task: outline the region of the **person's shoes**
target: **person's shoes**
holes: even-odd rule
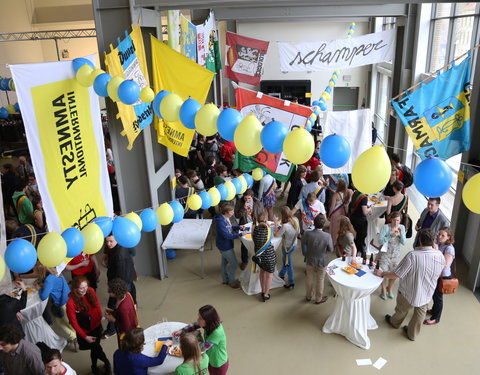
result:
[[[101,338],[103,340],[105,340],[115,335],[116,333],[117,332],[113,332],[106,330],[103,333],[103,334]]]
[[[403,326],[402,329],[406,336],[410,341],[414,341],[414,339],[410,338],[408,334],[408,326]]]
[[[390,299],[394,299],[395,297],[395,295],[391,293],[386,296]]]
[[[235,282],[229,284],[230,287],[234,289],[239,289],[240,287],[240,283],[237,279]]]
[[[286,289],[294,289],[295,285],[296,284],[285,284],[284,287]]]
[[[265,294],[263,295],[264,301],[266,301],[270,300],[271,296],[270,294],[266,295]]]
[[[285,193],[283,192],[282,192],[279,197],[281,198],[281,199],[285,197]]]
[[[105,362],[104,367],[104,374],[107,375],[111,375],[112,373],[111,369],[111,365],[109,361]]]
[[[242,271],[246,269],[247,267],[247,263],[241,263],[240,266],[239,266]]]
[[[91,365],[91,370],[92,374],[97,375],[101,374],[99,372],[99,367],[98,369],[97,365]]]
[[[433,319],[428,319],[424,320],[423,324],[426,325],[434,325],[438,323],[437,320]]]
[[[328,299],[328,297],[324,296],[326,297],[321,297],[323,298],[319,301],[315,301],[315,304],[320,304],[325,303]]]
[[[77,340],[75,339],[71,340],[70,339],[67,343],[67,345],[68,349],[69,349],[74,352],[78,352],[77,344]]]
[[[312,301],[311,300],[311,298],[305,297],[305,300],[308,302]]]
[[[386,316],[385,314],[385,319],[388,324],[394,328],[397,328],[395,327],[394,327],[391,321],[391,315],[387,314]]]
[[[383,295],[379,295],[379,297],[383,300],[387,300],[387,296]]]

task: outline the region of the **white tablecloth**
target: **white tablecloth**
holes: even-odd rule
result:
[[[377,228],[377,221],[382,214],[386,212],[387,205],[387,201],[383,199],[383,195],[376,196],[379,200],[375,202],[369,199],[368,203],[372,208],[372,213],[368,215],[367,214],[368,228],[366,241],[367,247],[367,254],[373,253],[375,254],[379,251],[374,247],[369,244],[373,240],[371,239],[376,239],[378,233]]]
[[[248,249],[250,261],[246,269],[241,273],[239,278],[241,285],[243,291],[248,295],[252,295],[261,293],[261,287],[259,279],[259,270],[256,266],[256,272],[252,272],[252,265],[251,256],[253,256],[255,252],[253,240],[251,237],[249,239],[242,235],[241,241],[245,246]],[[278,271],[276,268],[272,278],[271,289],[282,287],[286,283],[278,275]],[[282,241],[282,238],[273,236],[271,242],[274,248],[277,253],[277,258],[281,257],[281,253],[277,251]],[[252,224],[245,224],[246,228],[250,228]]]
[[[156,340],[161,337],[170,337],[174,331],[180,330],[188,324],[177,322],[165,322],[163,323],[159,323],[144,330],[145,344],[142,354],[152,357],[157,357],[159,353],[154,352]],[[176,357],[168,354],[163,364],[159,366],[151,367],[148,370],[148,375],[173,374],[176,368],[183,363],[183,357]]]
[[[62,337],[58,336],[42,317],[43,312],[48,304],[48,299],[42,302],[37,291],[28,295],[26,308],[20,311],[24,319],[21,322],[25,335],[26,340],[33,343],[43,342],[50,347],[62,351],[67,344],[67,341]]]
[[[327,274],[337,294],[335,309],[324,324],[323,329],[323,333],[335,333],[343,335],[352,343],[364,349],[370,349],[370,341],[367,334],[367,329],[375,329],[378,327],[370,312],[370,294],[374,292],[381,283],[383,279],[374,275],[372,271],[366,265],[361,268],[367,273],[360,277],[348,274],[341,269],[347,265],[347,262],[341,260],[341,257],[331,261],[328,266],[336,265],[338,268],[334,269],[334,275]]]

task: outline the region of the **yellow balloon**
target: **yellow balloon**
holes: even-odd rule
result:
[[[55,267],[59,265],[63,261],[66,256],[67,252],[67,247],[66,243],[60,234],[54,232],[50,232],[45,235],[41,240],[37,248],[38,261],[46,267]]]
[[[296,128],[287,135],[284,141],[283,146],[284,153],[287,159],[291,162],[295,164],[302,164],[308,161],[312,156],[314,152],[315,148],[314,140],[312,136],[308,131],[303,128]]]
[[[16,111],[14,105],[10,104],[5,107],[7,110],[9,114],[13,114],[17,112]]]
[[[259,181],[263,178],[264,174],[263,170],[260,168],[258,167],[252,170],[252,176],[255,181]]]
[[[98,252],[103,246],[104,242],[104,237],[103,233],[101,229],[98,225],[94,223],[90,223],[85,227],[81,231],[84,238],[84,247],[83,252],[87,254],[94,254]]]
[[[178,95],[173,93],[170,93],[164,97],[161,101],[160,106],[160,112],[162,116],[165,120],[170,122],[174,122],[179,120],[179,114],[181,105],[182,106],[183,102],[182,98]]]
[[[326,92],[323,92],[321,96],[321,98],[324,98],[326,100],[330,100],[331,98],[330,94]]]
[[[101,69],[96,69],[92,71],[89,77],[89,86],[93,85],[95,78],[99,75],[105,73],[105,71]]]
[[[245,156],[252,156],[256,154],[261,151],[262,147],[260,136],[263,127],[257,118],[252,114],[250,114],[242,120],[235,130],[234,137],[234,142],[238,152]]]
[[[208,194],[212,197],[212,204],[211,206],[213,207],[219,204],[221,197],[220,193],[216,187],[213,187],[208,190]]]
[[[81,67],[78,70],[76,74],[76,78],[79,83],[83,86],[88,87],[92,85],[93,81],[90,82],[90,76],[93,71],[93,69],[87,64],[86,64]]]
[[[317,115],[314,113],[313,112],[310,116],[310,120],[311,119],[315,122],[317,118]]]
[[[383,146],[373,146],[361,154],[354,163],[352,170],[352,180],[356,189],[365,194],[375,194],[384,188],[387,184],[390,178],[391,172],[391,165],[390,160]]]
[[[146,86],[148,87],[144,87],[140,92],[140,99],[145,103],[149,103],[153,101],[155,94],[153,90],[150,87]]]
[[[466,207],[471,211],[475,213],[480,214],[480,201],[479,197],[480,193],[480,173],[478,173],[468,180],[463,189],[462,194],[463,201]]]
[[[174,215],[172,207],[167,203],[163,203],[157,208],[156,212],[159,218],[159,223],[162,225],[166,225],[170,224],[173,219]]]
[[[143,224],[141,219],[138,214],[137,214],[134,212],[130,212],[129,214],[125,215],[125,219],[126,218],[132,221],[136,224],[140,231],[141,229],[142,231]]]
[[[331,87],[334,87],[335,83],[333,82],[329,82],[329,84],[327,84]]]
[[[189,208],[195,211],[196,210],[200,209],[202,205],[202,200],[200,196],[196,194],[194,194],[188,197],[186,202]]]
[[[244,176],[242,175],[241,174],[238,178],[241,183],[242,188],[240,192],[240,194],[242,194],[247,190],[248,186],[247,182]]]
[[[196,129],[201,135],[208,136],[214,135],[217,131],[217,120],[220,112],[216,105],[211,103],[205,105],[199,109],[196,115],[194,120]]]
[[[118,96],[118,88],[120,85],[124,80],[123,78],[118,76],[114,76],[109,82],[107,86],[107,92],[109,96],[113,101],[117,102],[120,100]]]
[[[3,278],[5,274],[6,269],[6,265],[4,260],[2,256],[0,256],[0,280],[3,280]]]
[[[236,189],[232,182],[230,181],[228,181],[224,183],[224,185],[227,189],[228,193],[226,200],[229,201],[233,200],[235,198],[236,194]]]

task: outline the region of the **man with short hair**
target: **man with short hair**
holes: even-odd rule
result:
[[[386,315],[385,320],[394,328],[399,328],[405,318],[411,309],[415,309],[407,326],[402,327],[409,340],[414,341],[419,333],[424,320],[428,306],[436,287],[438,279],[445,265],[445,258],[441,252],[433,248],[435,235],[431,229],[421,229],[418,235],[419,246],[407,254],[396,268],[394,272],[382,272],[380,269],[373,272],[378,276],[390,279],[400,279],[398,292],[394,316]]]
[[[34,224],[34,209],[32,203],[25,193],[27,189],[27,182],[24,180],[20,180],[16,187],[12,197],[13,202],[17,215],[20,224]]]
[[[44,366],[42,361],[40,349],[35,345],[23,339],[24,335],[20,328],[16,325],[4,325],[0,327],[0,351],[3,352],[2,359],[2,363],[5,375],[44,375]]]
[[[441,201],[439,197],[434,198],[429,198],[428,201],[427,208],[424,209],[420,216],[415,228],[417,232],[422,229],[431,229],[434,233],[436,238],[439,230],[444,227],[450,227],[450,223],[439,207]],[[417,244],[418,238],[418,232],[417,233],[414,243],[415,247]]]
[[[326,189],[324,188],[323,184],[320,179],[320,173],[315,170],[311,174],[311,182],[302,187],[300,194],[300,198],[307,198],[309,193],[314,192],[318,200],[323,204],[325,203],[325,193]]]

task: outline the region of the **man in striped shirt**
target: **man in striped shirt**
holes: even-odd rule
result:
[[[380,270],[375,270],[375,275],[391,279],[400,279],[396,306],[394,316],[386,315],[385,320],[394,328],[399,328],[409,311],[413,308],[414,312],[412,317],[409,322],[408,326],[404,326],[403,329],[408,339],[414,341],[416,337],[419,333],[426,314],[428,304],[430,301],[437,285],[437,281],[444,267],[445,260],[441,252],[433,248],[435,235],[431,229],[420,229],[418,236],[419,245],[405,256],[397,267],[394,272],[383,272]]]

